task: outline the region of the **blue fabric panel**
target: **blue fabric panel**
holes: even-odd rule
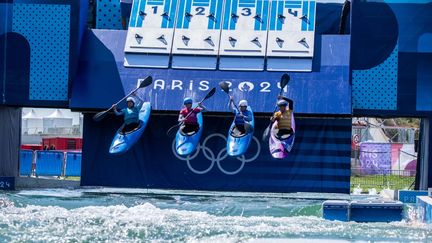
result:
[[[55,151],[37,151],[36,154],[36,175],[39,176],[61,176],[62,174],[63,168],[64,154],[63,152]]]
[[[296,142],[289,156],[283,160],[277,160],[272,158],[269,152],[268,143],[254,139],[245,155],[244,160],[235,158],[227,157],[224,151],[226,134],[233,117],[209,117],[204,113],[204,131],[201,141],[201,146],[194,159],[177,158],[172,149],[173,140],[165,135],[168,128],[176,123],[177,115],[152,115],[149,124],[140,140],[128,153],[118,156],[113,156],[108,153],[109,146],[117,128],[121,125],[121,119],[114,116],[108,117],[99,123],[94,123],[89,114],[84,117],[86,127],[84,137],[83,159],[81,181],[82,186],[103,186],[201,190],[271,192],[327,192],[350,193],[351,119],[344,119],[296,118]],[[268,119],[262,118],[256,118],[255,137],[260,139],[264,129],[268,126]]]
[[[423,111],[427,111],[432,112],[432,53],[422,53],[417,56],[418,63],[417,66],[417,99],[416,106],[417,110]],[[430,44],[432,46],[432,39]]]
[[[30,63],[30,45],[25,37],[16,33],[11,32],[0,36],[0,57],[0,76],[1,86],[0,90],[4,90],[4,97],[2,97],[1,102],[8,105],[25,104],[30,105],[29,95]],[[7,46],[7,49],[2,47]]]
[[[29,100],[43,100],[64,101],[68,100],[69,67],[70,20],[71,8],[69,5],[51,4],[37,4],[15,3],[13,9],[13,16],[12,31],[23,35],[29,42],[31,51],[30,58],[30,81]]]
[[[97,0],[96,5],[96,28],[103,29],[122,29],[121,20],[121,12],[120,5],[118,0]],[[137,2],[139,1],[134,1]]]
[[[78,77],[74,85],[72,93],[71,107],[78,109],[99,108],[105,109],[122,97],[136,86],[136,81],[150,75],[154,78],[153,85],[142,90],[142,96],[150,100],[154,110],[177,110],[182,103],[183,97],[192,95],[194,99],[202,99],[211,87],[217,87],[220,80],[232,81],[233,93],[236,99],[248,99],[255,112],[269,112],[274,109],[275,99],[279,91],[277,84],[282,74],[281,72],[253,72],[231,71],[217,71],[127,68],[123,67],[124,55],[123,51],[126,32],[94,30],[87,33],[79,66]],[[351,87],[349,83],[349,36],[331,35],[320,38],[316,44],[318,52],[315,56],[317,67],[310,73],[290,73],[291,79],[285,94],[296,102],[296,112],[314,114],[351,114]],[[226,111],[226,94],[218,91],[211,99],[205,102],[207,107],[212,111]]]
[[[396,46],[391,55],[382,63],[372,68],[365,70],[352,70],[352,87],[353,109],[368,109],[391,110],[397,110],[397,92],[398,70],[398,48]]]
[[[81,166],[82,154],[77,152],[67,152],[66,155],[65,174],[65,176],[81,176]]]
[[[20,175],[23,176],[30,176],[32,172],[33,153],[33,151],[31,150],[21,150],[20,153]]]

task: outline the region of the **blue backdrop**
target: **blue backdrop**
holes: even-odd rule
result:
[[[145,90],[143,96],[150,100],[154,109],[159,110],[177,110],[182,103],[183,97],[190,96],[198,100],[205,96],[209,88],[217,86],[220,81],[228,81],[232,83],[233,93],[236,100],[248,99],[255,112],[268,112],[272,110],[279,90],[277,86],[282,73],[278,72],[209,71],[190,70],[127,68],[123,66],[126,31],[91,30],[86,33],[81,52],[78,76],[73,88],[71,103],[71,107],[77,109],[106,108],[118,100],[135,87],[138,80],[150,75],[154,77],[154,84]],[[349,81],[349,47],[350,37],[338,35],[324,35],[317,38],[316,51],[313,71],[305,73],[291,73],[291,80],[285,94],[296,102],[296,113],[351,115],[351,87]],[[210,100],[206,104],[211,111],[226,111],[226,94],[219,92]]]
[[[169,127],[176,123],[177,115],[152,115],[149,123],[143,135],[136,145],[126,154],[117,156],[108,153],[109,146],[116,131],[121,124],[121,119],[117,117],[108,117],[100,123],[94,123],[89,113],[85,118],[84,141],[81,181],[82,186],[101,186],[204,190],[244,191],[265,192],[295,192],[299,191],[316,192],[328,192],[349,193],[350,185],[351,119],[296,119],[297,131],[296,142],[290,155],[284,160],[273,159],[269,153],[268,144],[254,139],[244,159],[228,158],[225,152],[225,139],[232,117],[215,117],[204,114],[204,131],[201,141],[201,149],[197,150],[196,157],[189,159],[176,157],[172,149],[173,139],[167,137],[165,133]],[[260,138],[264,129],[268,124],[268,118],[257,118],[255,136]]]

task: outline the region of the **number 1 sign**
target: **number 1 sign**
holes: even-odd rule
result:
[[[178,0],[135,0],[132,7],[128,33],[127,36],[125,48],[125,60],[126,58],[125,66],[141,66],[168,67],[170,52],[171,54],[172,41],[174,33],[175,18]],[[142,54],[165,54],[166,56],[160,60],[154,56],[151,58],[146,58],[146,55],[139,55]]]

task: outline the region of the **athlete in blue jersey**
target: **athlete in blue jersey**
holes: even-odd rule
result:
[[[248,125],[248,122],[252,121],[252,116],[251,111],[247,110],[248,104],[246,100],[241,100],[238,105],[240,112],[234,107],[234,103],[233,98],[234,97],[230,96],[230,106],[233,111],[235,115],[235,120],[234,122],[236,127],[235,128],[241,133],[238,135],[244,135],[247,131],[246,126],[244,125]]]
[[[133,130],[139,127],[139,112],[144,102],[134,93],[133,92],[133,96],[128,97],[126,101],[127,101],[127,108],[122,109],[118,112],[117,107],[115,104],[112,106],[114,113],[118,116],[123,115],[124,117],[124,125],[122,131],[122,133],[128,132]],[[138,105],[136,105],[136,98],[140,101]]]

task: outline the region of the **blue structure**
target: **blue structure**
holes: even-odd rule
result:
[[[33,156],[33,151],[31,150],[21,150],[20,153],[20,171],[19,175],[24,176],[29,176],[32,174]]]
[[[65,171],[64,174],[65,177],[74,176],[80,176],[81,174],[81,167],[82,157],[82,153],[74,152],[67,152],[66,155],[66,162],[64,170]]]
[[[59,151],[37,151],[36,154],[36,165],[35,172],[36,176],[61,176],[62,174],[64,162],[64,153]]]
[[[399,201],[391,201],[369,200],[355,200],[350,202],[342,200],[328,200],[323,202],[322,209],[323,207],[323,218],[327,220],[349,221],[362,222],[384,222],[401,221],[403,218],[403,203]]]
[[[232,120],[228,110],[226,93],[218,92],[205,103],[212,115],[204,114],[204,133],[197,153],[188,158],[178,157],[172,151],[172,140],[165,136],[166,130],[175,123],[184,96],[191,96],[197,101],[221,81],[230,81],[235,100],[247,99],[256,114],[255,135],[262,134],[279,90],[277,82],[282,74],[264,65],[264,71],[250,71],[222,70],[217,64],[215,70],[162,69],[125,66],[125,47],[128,42],[137,42],[136,37],[128,37],[127,31],[119,30],[118,6],[107,0],[97,1],[96,21],[98,29],[86,29],[87,1],[56,0],[52,1],[4,0],[0,2],[0,56],[0,80],[1,106],[61,107],[90,112],[108,108],[136,86],[138,80],[150,75],[155,79],[153,85],[143,89],[141,95],[147,101],[151,102],[154,112],[145,132],[133,149],[118,158],[107,153],[112,136],[121,124],[121,119],[111,116],[99,123],[93,122],[91,113],[85,114],[81,185],[217,190],[287,192],[302,191],[348,193],[350,184],[351,116],[414,116],[423,118],[418,187],[425,188],[432,185],[432,169],[428,168],[432,150],[430,122],[432,111],[430,98],[432,73],[431,26],[432,1],[353,0],[348,34],[338,35],[342,3],[308,1],[308,7],[316,7],[315,22],[304,30],[314,31],[314,48],[310,72],[290,71],[291,81],[283,94],[295,101],[294,107],[297,128],[296,143],[287,160],[277,161],[271,158],[267,146],[255,137],[245,157],[229,158],[222,151],[225,144],[225,132]],[[183,68],[193,57],[177,52],[176,57]],[[162,20],[166,30],[175,26],[170,21],[175,15],[171,12]],[[262,31],[268,27],[257,23],[253,27]],[[221,1],[211,1],[210,6],[217,6]],[[272,56],[270,66],[277,66]],[[257,59],[265,60],[267,53]],[[164,58],[172,58],[168,52]]]

